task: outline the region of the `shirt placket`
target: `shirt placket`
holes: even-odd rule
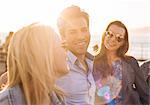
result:
[[[86,71],[84,70],[86,69],[82,66],[84,65],[81,65],[81,64],[78,60],[77,65],[82,71],[83,72],[84,72],[84,73],[86,76],[87,84],[88,88],[87,86],[88,92],[88,99],[87,99],[88,101],[88,105],[91,105],[90,102],[91,104],[91,100],[92,98],[90,90],[91,90],[91,85],[92,85],[89,78],[89,74],[90,72],[88,67],[88,71],[87,69],[88,72],[87,73],[83,71]]]

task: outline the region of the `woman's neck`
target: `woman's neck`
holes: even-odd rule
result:
[[[109,52],[111,51],[107,52],[107,57],[109,65],[110,64],[112,64],[112,62],[113,62],[120,59],[120,58],[117,54],[116,52]]]

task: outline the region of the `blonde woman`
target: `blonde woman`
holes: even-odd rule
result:
[[[49,26],[45,26],[38,24],[32,24],[32,25],[25,27],[14,34],[9,46],[8,53],[7,63],[8,65],[8,83],[6,87],[0,93],[0,105],[64,105],[64,102],[62,100],[62,95],[63,93],[55,86],[55,82],[57,78],[67,73],[68,73],[68,71],[66,63],[66,55],[64,50],[60,45],[60,40],[56,33]]]

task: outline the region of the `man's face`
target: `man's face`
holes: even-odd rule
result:
[[[63,37],[67,44],[67,49],[68,49],[77,56],[79,55],[83,55],[86,54],[90,39],[90,35],[88,26],[86,20],[82,17],[78,17],[80,18],[74,18],[66,20],[66,24],[65,28],[64,37]]]

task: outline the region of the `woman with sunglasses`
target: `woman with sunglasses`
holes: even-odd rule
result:
[[[113,21],[107,26],[106,30],[103,35],[102,40],[101,48],[99,53],[98,54],[95,58],[94,63],[94,71],[93,73],[96,84],[97,89],[96,90],[95,105],[99,105],[103,104],[110,105],[141,105],[141,103],[146,104],[147,104],[148,99],[145,98],[149,97],[145,91],[146,87],[143,76],[141,76],[142,72],[140,71],[138,63],[136,59],[130,56],[125,55],[128,50],[129,46],[128,36],[128,32],[126,27],[122,22],[118,21]]]

